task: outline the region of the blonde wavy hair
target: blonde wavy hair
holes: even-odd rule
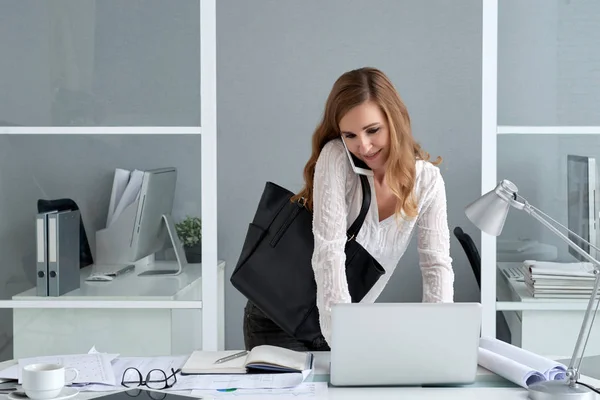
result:
[[[353,108],[367,101],[375,102],[381,109],[387,120],[390,137],[390,153],[386,164],[385,181],[398,200],[396,205],[395,214],[413,218],[417,216],[417,201],[414,196],[413,190],[416,179],[416,167],[415,163],[417,159],[429,161],[430,157],[413,138],[409,115],[406,107],[392,83],[384,73],[377,69],[369,67],[349,71],[340,76],[334,84],[326,102],[323,116],[312,137],[312,153],[304,169],[305,186],[299,193],[292,197],[291,201],[297,201],[303,198],[308,209],[312,211],[313,207],[313,183],[315,168],[319,155],[326,143],[341,136],[339,122],[346,113]],[[432,163],[436,165],[442,161],[439,157]]]

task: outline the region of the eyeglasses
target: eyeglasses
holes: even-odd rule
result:
[[[136,367],[128,367],[123,373],[121,385],[128,388],[133,388],[141,386],[145,386],[151,389],[164,389],[171,388],[177,381],[176,375],[180,370],[171,369],[171,375],[167,376],[164,370],[158,369],[154,369],[150,370],[144,380],[141,372]]]

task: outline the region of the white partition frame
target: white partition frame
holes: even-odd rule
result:
[[[510,179],[510,177],[497,177],[497,145],[498,135],[580,134],[600,134],[600,126],[506,126],[498,125],[497,115],[498,107],[497,103],[498,51],[498,6],[499,0],[482,0],[482,121],[481,194],[488,192],[495,187],[499,179]],[[482,318],[482,335],[496,337],[496,311],[548,310],[573,310],[574,306],[569,304],[559,305],[555,304],[496,301],[496,274],[497,266],[496,238],[481,232],[481,288]]]
[[[482,9],[482,129],[481,136],[482,140],[481,167],[481,194],[485,193],[494,188],[496,184],[497,166],[497,140],[496,136],[497,126],[497,53],[498,31],[498,0],[483,0]],[[482,316],[482,336],[496,337],[496,238],[481,232],[481,294]]]
[[[208,351],[222,350],[223,343],[219,343],[219,337],[225,334],[219,331],[218,298],[218,278],[217,274],[218,264],[217,221],[217,124],[216,61],[216,0],[200,0],[201,56],[201,115],[202,137],[201,143],[202,195],[202,291],[203,306],[202,317],[203,322],[202,331],[202,339],[203,349]]]
[[[119,301],[38,301],[0,300],[0,309],[31,308],[66,308],[163,309],[202,309],[202,349],[207,351],[222,350],[224,346],[223,317],[218,311],[222,308],[218,301],[218,273],[217,210],[217,157],[216,60],[216,0],[198,0],[200,5],[200,27],[199,31],[201,48],[200,57],[200,92],[201,124],[197,127],[97,126],[92,127],[82,126],[59,127],[55,126],[42,127],[36,126],[0,127],[0,134],[113,134],[117,135],[146,134],[174,134],[201,135],[201,183],[202,199],[202,299],[198,301],[137,301],[133,300]]]

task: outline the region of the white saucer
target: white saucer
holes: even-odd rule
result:
[[[72,387],[64,387],[59,394],[60,395],[48,400],[61,400],[68,399],[75,396],[79,393],[79,389]],[[14,400],[18,400],[29,399],[29,397],[25,396],[24,397],[16,395],[14,394],[16,393],[12,392],[7,395],[8,399]]]

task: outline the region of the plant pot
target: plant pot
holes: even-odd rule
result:
[[[184,247],[186,258],[188,263],[201,263],[202,259],[202,248],[201,243],[199,243],[191,247]]]

